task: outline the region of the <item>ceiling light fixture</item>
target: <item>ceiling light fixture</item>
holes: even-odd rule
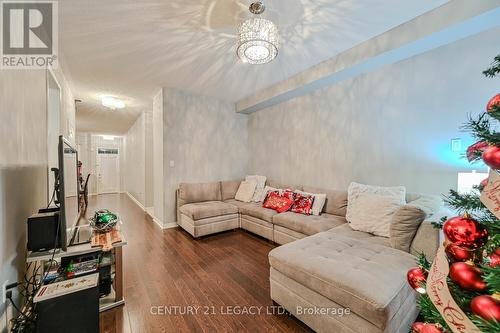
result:
[[[103,96],[102,99],[102,105],[111,109],[120,109],[125,107],[125,103],[121,100],[114,97],[108,96]]]
[[[239,28],[239,36],[237,50],[237,55],[243,62],[253,64],[264,64],[273,60],[278,55],[278,29],[274,23],[266,19],[261,18],[257,16],[263,13],[266,7],[259,1],[250,4],[249,11],[256,16],[242,22]]]

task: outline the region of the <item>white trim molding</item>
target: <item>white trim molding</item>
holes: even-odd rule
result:
[[[154,215],[154,207],[146,207],[144,210],[146,214],[150,216],[153,222],[159,226],[162,230],[167,229],[178,227],[178,224],[175,222],[168,223],[164,224],[161,220]],[[141,207],[142,209],[142,204]]]
[[[179,226],[177,223],[178,222],[169,222],[171,223],[166,223],[163,228],[164,229],[166,229],[175,228]]]
[[[145,212],[147,213],[146,208],[141,204],[143,203],[141,203],[127,191],[125,193],[127,194],[129,198]]]

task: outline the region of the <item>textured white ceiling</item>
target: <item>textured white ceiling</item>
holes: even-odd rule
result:
[[[124,133],[134,121],[139,113],[151,105],[152,96],[161,87],[171,87],[235,102],[240,99],[286,78],[447,2],[447,0],[421,0],[417,1],[385,0],[280,0],[263,1],[268,8],[263,15],[278,24],[281,41],[278,58],[269,64],[253,66],[239,62],[235,54],[237,24],[250,15],[247,10],[250,0],[64,0],[59,2],[60,20],[60,47],[71,75],[75,97],[83,100],[77,110],[77,130]],[[111,111],[100,106],[101,95],[112,95],[123,99],[127,105],[125,109]]]

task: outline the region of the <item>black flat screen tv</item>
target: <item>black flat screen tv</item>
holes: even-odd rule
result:
[[[80,216],[79,207],[79,187],[77,174],[78,162],[78,152],[67,139],[60,135],[58,149],[59,175],[59,191],[58,196],[60,212],[59,217],[60,224],[59,224],[62,248],[64,251],[67,249],[68,237],[70,238],[78,222]]]

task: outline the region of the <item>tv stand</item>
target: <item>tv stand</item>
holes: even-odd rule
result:
[[[100,303],[99,310],[102,312],[121,305],[125,303],[123,296],[123,265],[122,248],[127,244],[124,231],[123,223],[120,221],[119,225],[122,238],[122,241],[118,243],[114,243],[112,248],[110,251],[113,257],[112,270],[114,276],[111,291],[109,295],[100,298]],[[71,257],[81,255],[98,251],[103,249],[100,247],[92,247],[90,242],[81,243],[67,246],[67,251],[62,251],[61,249],[39,252],[29,252],[27,258],[27,262],[38,262],[42,263],[42,269],[44,263],[50,260],[54,254],[54,259],[59,259],[65,257]],[[77,232],[81,236],[80,241],[85,233],[91,235],[91,229],[90,225],[79,225]],[[43,276],[45,272],[43,271],[41,276]]]

